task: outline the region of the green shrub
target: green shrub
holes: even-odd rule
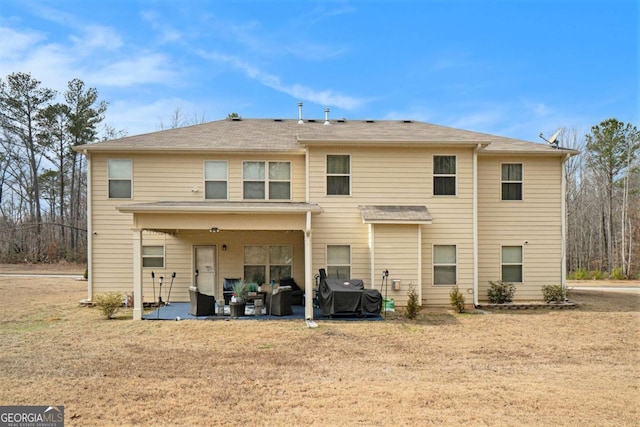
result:
[[[560,285],[543,285],[542,288],[543,297],[544,301],[548,303],[553,302],[557,302],[557,303],[566,301],[567,295],[567,289]]]
[[[111,319],[115,313],[123,304],[124,299],[121,293],[117,292],[107,292],[109,293],[95,295],[93,299],[94,304],[101,310],[106,319]]]
[[[450,302],[453,308],[459,313],[464,313],[465,309],[464,305],[465,301],[464,295],[459,290],[458,286],[454,286],[451,290],[449,294],[450,298]]]
[[[596,269],[591,272],[591,276],[593,280],[601,280],[605,279],[606,275],[605,272],[604,272],[599,269]]]
[[[415,286],[411,285],[409,288],[407,305],[405,311],[405,316],[409,319],[414,320],[417,316],[420,309],[417,291],[416,293]]]
[[[86,280],[88,280],[88,268],[86,269],[85,270],[83,277]]]
[[[620,267],[615,267],[612,271],[610,277],[615,280],[623,280],[627,278],[623,271],[624,270]]]
[[[572,280],[585,280],[590,279],[590,272],[585,268],[579,268],[570,273],[569,275],[569,279]]]
[[[489,280],[490,286],[488,292],[488,298],[491,303],[496,304],[501,304],[511,302],[515,293],[516,289],[514,284],[500,280],[495,282]]]

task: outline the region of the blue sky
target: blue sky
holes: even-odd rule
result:
[[[98,89],[101,99],[109,102],[106,123],[131,135],[168,128],[176,108],[187,122],[219,120],[234,111],[247,118],[297,118],[297,102],[304,102],[304,117],[323,118],[325,106],[331,108],[330,118],[365,119],[410,119],[535,141],[539,132],[549,135],[560,127],[574,128],[584,135],[591,126],[611,117],[638,125],[639,111],[639,9],[637,0],[365,1],[209,1],[61,0],[55,1],[1,0],[0,5],[0,78],[17,71],[29,72],[45,86],[64,91],[69,80],[77,78]]]

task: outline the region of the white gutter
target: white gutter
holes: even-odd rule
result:
[[[474,307],[478,307],[478,197],[477,192],[478,188],[477,183],[478,177],[477,168],[477,162],[478,152],[482,144],[478,144],[474,150],[473,155],[473,301]]]
[[[91,160],[91,156],[85,149],[83,152],[87,160],[87,282],[87,297],[90,302],[92,299],[93,291],[92,280],[93,276],[92,261],[93,238],[92,215],[92,179]]]
[[[562,252],[561,259],[561,288],[566,289],[567,264],[566,261],[566,188],[567,184],[566,175],[566,163],[570,157],[570,154],[566,154],[562,161],[561,174],[562,172],[561,183],[562,186],[561,191],[561,213],[562,217],[561,222],[561,248]]]

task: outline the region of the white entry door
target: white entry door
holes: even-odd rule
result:
[[[199,292],[208,295],[215,296],[216,270],[216,246],[194,246],[194,273]]]

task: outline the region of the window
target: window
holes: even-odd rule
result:
[[[433,281],[434,285],[457,285],[457,249],[456,245],[433,245],[433,267],[434,271],[433,276]]]
[[[326,187],[327,195],[350,195],[350,155],[327,155],[327,165],[326,169],[327,173],[327,185]]]
[[[132,161],[123,159],[110,159],[108,162],[108,195],[110,199],[132,199]]]
[[[291,166],[290,162],[269,162],[247,161],[243,163],[243,181],[244,199],[273,200],[289,200],[291,197]]]
[[[502,200],[522,200],[522,164],[502,164],[501,178],[502,180]]]
[[[503,246],[501,258],[502,264],[502,281],[519,283],[523,281],[523,253],[522,246]]]
[[[329,245],[327,248],[327,274],[329,277],[343,279],[350,279],[351,273],[351,250],[349,245]]]
[[[244,278],[246,281],[253,282],[260,284],[270,282],[271,280],[278,281],[283,278],[292,277],[292,246],[245,246],[244,251]]]
[[[205,199],[212,199],[227,200],[227,161],[205,161],[204,165],[205,171]]]
[[[269,246],[269,279],[272,280],[278,281],[283,278],[287,278],[292,277],[292,246]]]
[[[164,268],[164,246],[142,246],[142,266],[145,267]]]
[[[433,156],[433,195],[456,195],[456,156]]]

